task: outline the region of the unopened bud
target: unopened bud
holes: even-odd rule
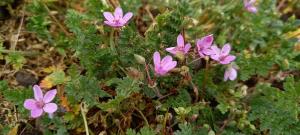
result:
[[[284,66],[287,68],[289,68],[289,64],[290,66],[288,59],[284,59]]]
[[[208,133],[208,135],[215,135],[215,132],[212,130],[211,129]]]
[[[134,57],[139,64],[145,64],[146,62],[145,63],[145,58],[143,56],[136,54],[134,54]]]
[[[207,129],[211,128],[210,127],[209,124],[204,124],[203,127]]]
[[[244,85],[241,87],[241,94],[243,97],[247,95],[247,92],[248,86]]]

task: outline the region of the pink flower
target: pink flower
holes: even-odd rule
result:
[[[177,62],[172,60],[172,57],[168,55],[169,56],[165,56],[161,61],[161,58],[159,52],[155,52],[153,56],[154,65],[155,67],[154,69],[156,74],[161,76],[165,75],[171,70],[176,67],[177,63]]]
[[[166,52],[167,51],[175,55],[178,53],[187,54],[191,47],[191,45],[189,43],[185,44],[184,41],[184,39],[182,35],[180,33],[177,38],[177,46],[175,47],[166,48]]]
[[[130,12],[126,13],[123,17],[123,12],[121,8],[119,7],[117,7],[114,12],[114,16],[112,13],[108,12],[104,12],[103,14],[106,19],[106,21],[104,21],[104,23],[112,27],[121,27],[127,24],[128,21],[132,18],[133,14],[134,13]]]
[[[197,49],[198,52],[201,58],[205,57],[205,55],[210,55],[210,48],[212,44],[214,39],[212,34],[207,36],[200,38],[202,39],[197,39],[196,43]]]
[[[226,70],[224,74],[224,81],[227,81],[228,79],[232,81],[236,79],[237,77],[237,71],[233,66],[229,66]]]
[[[215,45],[212,46],[210,51],[209,54],[210,52],[210,57],[214,60],[218,61],[221,64],[228,64],[235,60],[236,57],[232,55],[229,54],[231,49],[231,48],[230,44],[225,44],[222,49],[219,48]]]
[[[254,5],[256,1],[257,0],[244,0],[244,8],[248,11],[252,13],[257,13],[258,10],[257,9]]]
[[[34,95],[34,99],[26,99],[24,103],[24,107],[29,110],[31,111],[31,117],[35,118],[40,117],[43,113],[44,111],[50,114],[49,115],[49,116],[53,116],[52,115],[57,109],[57,105],[54,103],[50,103],[55,97],[57,90],[55,89],[48,91],[44,96],[41,89],[38,85],[34,85],[33,87]]]

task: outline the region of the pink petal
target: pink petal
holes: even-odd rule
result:
[[[199,40],[197,40],[197,45],[199,45],[199,47],[206,48],[208,48],[212,45],[213,41],[213,35],[212,34],[207,36],[206,36],[202,38]]]
[[[43,94],[41,89],[38,85],[34,85],[33,87],[34,93],[34,98],[38,101],[42,100],[43,98]]]
[[[203,49],[202,52],[203,53],[206,55],[213,55],[215,53],[211,50],[213,49]]]
[[[36,110],[31,110],[31,117],[36,118],[41,116],[43,112],[43,109],[34,109]]]
[[[204,53],[201,52],[203,51],[198,51],[198,53],[201,58],[205,57]]]
[[[252,13],[257,13],[257,8],[254,6],[249,6],[245,8],[247,9],[247,10]]]
[[[159,66],[160,64],[160,60],[161,60],[159,52],[156,51],[153,56],[153,60],[155,67]]]
[[[37,101],[33,99],[26,99],[23,105],[24,105],[25,108],[29,110],[33,110],[38,109],[36,105],[36,103]]]
[[[232,62],[234,60],[235,60],[236,57],[232,55],[230,55],[226,56],[222,61],[219,62],[222,64],[228,64]]]
[[[210,54],[210,58],[216,61],[219,61],[220,56],[215,54],[211,55]]]
[[[48,103],[52,101],[57,93],[57,91],[58,90],[54,89],[49,91],[44,95],[44,98],[43,99],[44,103]]]
[[[104,12],[103,14],[107,21],[112,22],[113,22],[114,18],[115,17],[111,14],[113,13],[108,12]]]
[[[156,73],[161,76],[163,76],[167,74],[167,71],[161,69],[156,72]]]
[[[232,68],[230,68],[229,71],[229,79],[233,81],[234,80],[237,78],[237,73],[236,69]]]
[[[43,108],[44,111],[48,113],[52,113],[56,111],[57,109],[57,105],[54,103],[47,103],[49,104],[45,104],[45,106]]]
[[[108,21],[104,21],[105,24],[112,27],[119,27],[119,26],[115,24]]]
[[[168,55],[166,56],[162,59],[161,64],[162,66],[172,61],[172,57]]]
[[[229,71],[227,70],[225,70],[224,77],[224,81],[227,81],[229,77]]]
[[[177,51],[176,52],[176,47],[168,47],[170,48],[166,48],[166,52],[167,50],[170,54],[171,53],[175,55]]]
[[[180,33],[177,38],[177,46],[180,47],[184,47],[184,39],[182,35]]]
[[[187,44],[186,44],[184,48],[184,52],[185,54],[188,53],[191,47],[191,44],[189,43]]]
[[[132,12],[129,12],[125,14],[123,18],[123,20],[126,24],[128,21],[129,20],[132,18],[133,14]]]
[[[123,18],[123,12],[121,8],[119,7],[118,6],[115,10],[114,15],[115,19],[119,19]]]
[[[230,44],[225,44],[222,49],[221,51],[221,55],[223,55],[224,56],[229,54],[231,49],[231,48]]]
[[[211,46],[211,50],[212,52],[211,53],[216,55],[220,55],[221,51],[216,45],[212,45],[214,46]]]
[[[163,69],[166,71],[168,71],[176,67],[177,63],[176,61],[171,61],[173,62],[170,62],[165,65],[164,65]]]

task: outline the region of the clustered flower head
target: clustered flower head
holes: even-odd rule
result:
[[[201,59],[207,56],[216,61],[220,64],[223,65],[227,65],[228,67],[225,72],[224,77],[224,81],[231,80],[235,80],[237,76],[237,68],[232,66],[232,62],[236,59],[236,56],[230,54],[231,49],[231,45],[229,44],[225,44],[221,49],[216,46],[217,45],[212,45],[214,40],[213,35],[211,35],[213,34],[202,37],[201,39],[197,39],[196,42],[197,51]],[[161,60],[159,52],[155,52],[153,56],[154,66],[154,70],[157,76],[163,76],[165,75],[171,70],[175,68],[177,64],[177,62],[173,60],[171,56],[167,56],[165,57]],[[182,54],[186,55],[189,51],[191,47],[190,43],[185,44],[184,39],[184,38],[180,33],[177,38],[177,46],[175,47],[166,48],[166,52],[167,51],[172,54],[176,55],[178,54]]]
[[[123,17],[123,12],[121,8],[119,7],[117,7],[114,12],[113,14],[109,12],[104,12],[103,14],[106,20],[107,21],[104,21],[105,24],[116,28],[125,26],[132,17],[133,15],[133,13],[131,12],[126,13]]]
[[[212,34],[196,40],[196,44],[198,55],[199,53],[200,58],[205,58],[203,57],[208,56],[212,59],[223,65],[228,65],[234,61],[236,57],[230,54],[231,48],[230,44],[225,44],[220,50],[216,45],[212,45],[214,39]],[[154,68],[155,74],[159,76],[163,76],[176,67],[178,61],[173,61],[173,59],[170,55],[166,56],[161,60],[159,52],[155,52],[153,56]],[[104,23],[110,26],[115,28],[122,27],[127,24],[130,19],[132,18],[133,14],[132,12],[128,12],[123,17],[123,12],[121,8],[117,7],[113,14],[109,12],[104,12],[103,14],[106,19]],[[177,38],[177,46],[173,47],[166,48],[166,51],[176,56],[183,56],[187,54],[191,48],[191,44],[188,43],[186,44],[183,36],[180,33]],[[237,70],[231,66],[226,69],[224,77],[224,81],[228,80],[232,80],[236,79],[237,74]],[[258,11],[254,5],[256,0],[244,0],[244,7],[250,12],[256,13]]]
[[[186,45],[184,39],[184,38],[180,33],[177,38],[177,46],[175,47],[166,48],[166,52],[167,51],[175,55],[179,53],[183,54],[187,54],[191,47],[191,44],[187,43]]]
[[[257,13],[258,10],[257,9],[255,6],[255,4],[256,0],[244,0],[244,8],[248,11],[252,13]]]
[[[56,104],[51,102],[55,97],[56,93],[57,95],[57,90],[55,89],[48,91],[44,96],[41,89],[38,85],[34,85],[33,88],[34,95],[34,99],[26,99],[24,103],[24,107],[27,109],[31,111],[31,116],[32,118],[36,118],[40,117],[43,113],[44,112],[48,113],[51,118],[52,115],[57,109],[58,108]]]

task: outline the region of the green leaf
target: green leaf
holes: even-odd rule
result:
[[[251,111],[249,115],[249,119],[253,121],[258,119],[260,123],[260,131],[270,130],[270,134],[278,135],[287,134],[296,134],[300,132],[300,127],[299,129],[300,122],[298,117],[300,109],[299,105],[300,93],[299,95],[300,87],[300,82],[295,82],[293,78],[287,78],[284,84],[284,92],[278,89],[266,84],[259,85],[257,88],[260,91],[262,91],[262,93],[252,99],[251,104]]]
[[[156,132],[152,129],[148,127],[142,127],[144,128],[140,129],[140,133],[139,131],[138,133],[133,130],[134,129],[129,129],[126,131],[126,135],[156,135]]]

